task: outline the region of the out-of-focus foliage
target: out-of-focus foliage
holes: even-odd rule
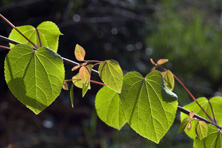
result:
[[[215,2],[196,2],[194,3],[190,1],[163,1],[161,11],[156,11],[155,15],[156,25],[153,30],[152,34],[147,36],[147,43],[153,53],[153,57],[160,58],[168,58],[173,66],[172,69],[178,73],[182,73],[183,77],[198,83],[209,82],[217,82],[221,80],[222,72],[220,69],[222,66],[221,60],[222,52],[222,44],[221,40],[222,36],[222,21],[218,12],[217,14],[217,10],[220,6],[216,6]],[[199,81],[195,80],[195,75],[198,75]],[[217,4],[222,3],[218,1]],[[204,93],[210,93],[209,91]]]

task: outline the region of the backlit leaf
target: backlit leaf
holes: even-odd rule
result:
[[[104,83],[105,83],[107,87],[108,87],[119,93],[121,92],[123,81],[123,74],[122,70],[120,66],[117,61],[111,60],[107,60],[109,61],[103,61],[99,66],[99,75]]]
[[[123,127],[126,122],[121,106],[121,104],[118,93],[114,91],[106,86],[102,86],[104,87],[100,89],[96,96],[95,105],[97,113],[100,119],[108,125],[119,130]]]
[[[45,22],[43,22],[37,26],[37,27],[40,37],[42,45],[42,46],[47,47],[51,49],[57,53],[59,36],[62,35],[62,34],[57,26],[53,22],[47,21]],[[24,26],[20,26],[16,28],[21,32],[29,39],[34,43],[40,46],[39,40],[38,37],[36,30],[36,28],[30,25],[26,25]],[[33,47],[32,44],[31,44],[22,36],[14,29],[13,29],[10,34],[9,37],[11,39],[30,46]],[[13,46],[14,48],[14,44],[10,44],[11,49]]]
[[[194,141],[193,146],[193,148],[205,148],[204,141],[199,139],[198,140],[198,136]]]
[[[200,140],[205,139],[203,138],[207,137],[208,133],[208,125],[203,121],[198,121],[197,125],[196,126],[196,133]]]
[[[166,85],[169,90],[173,91],[175,85],[174,78],[174,77],[171,71],[169,70],[163,72],[162,73],[164,80],[164,81]]]
[[[61,91],[63,85],[65,72],[64,71],[64,67],[62,58],[58,54],[53,51],[49,49],[44,47],[40,48],[36,51],[27,45],[20,44],[16,45],[10,50],[5,59],[5,76],[6,82],[10,90],[17,99],[36,114],[38,114],[47,107],[57,98]]]
[[[84,97],[87,92],[90,88],[90,82],[83,84],[82,91],[82,97]]]
[[[175,117],[178,104],[177,100],[177,96],[166,87],[164,83],[162,75],[159,71],[150,72],[144,79],[138,72],[132,72],[128,73],[124,76],[124,80],[122,89],[122,93],[120,95],[121,103],[122,101],[123,111],[127,121],[132,128],[138,133],[142,136],[151,140],[159,144],[159,142],[169,129],[173,123]]]
[[[209,125],[208,128],[208,135],[205,140],[205,147],[208,148],[221,148],[222,146],[222,135],[221,131],[216,128],[215,126],[211,125]]]
[[[167,61],[168,63],[168,59],[161,59],[157,61],[157,65],[162,65],[166,63]]]
[[[74,71],[80,68],[81,66],[82,65],[77,65],[73,67],[71,71]]]
[[[84,61],[85,55],[85,51],[82,46],[81,46],[77,44],[75,48],[74,54],[77,60],[80,61]]]

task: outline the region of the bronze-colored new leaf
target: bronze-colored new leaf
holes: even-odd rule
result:
[[[83,82],[85,84],[89,82],[91,77],[90,72],[88,68],[84,66],[82,66],[79,71],[79,74],[80,78]]]
[[[73,67],[71,71],[74,71],[80,68],[81,66],[82,65],[77,65]]]
[[[64,90],[68,90],[68,85],[65,81],[63,84],[63,88]]]
[[[74,53],[77,60],[80,61],[84,61],[85,55],[85,51],[83,47],[77,44],[75,48],[75,49]]]
[[[166,63],[167,61],[168,63],[168,59],[161,59],[157,61],[157,65],[162,65]]]
[[[191,120],[194,116],[194,112],[192,110],[189,114]]]

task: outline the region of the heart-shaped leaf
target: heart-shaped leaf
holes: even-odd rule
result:
[[[162,75],[159,71],[150,72],[144,79],[138,72],[132,72],[128,73],[124,76],[124,80],[122,89],[122,93],[120,95],[121,103],[122,101],[123,111],[127,121],[132,128],[138,133],[142,136],[151,140],[159,144],[159,142],[169,129],[173,123],[175,117],[178,104],[177,100],[177,96],[166,87],[164,83]]]
[[[118,93],[111,89],[106,86],[102,86],[104,87],[100,89],[96,96],[95,105],[97,113],[100,119],[108,125],[119,130],[121,129],[126,122],[121,106],[121,104]]]
[[[57,25],[52,22],[48,21],[44,22],[43,22],[37,26],[37,30],[38,30],[42,46],[47,47],[51,49],[57,53],[59,36],[62,35],[62,34],[57,26]],[[29,39],[34,43],[40,46],[40,44],[37,33],[36,28],[30,25],[24,25],[26,26],[21,26],[17,27],[15,27]],[[9,37],[11,39],[19,42],[23,44],[26,44],[32,47],[33,47],[31,43],[30,43],[14,29],[13,29],[10,34]],[[13,46],[14,48],[14,44],[10,44],[11,49]]]
[[[45,47],[42,47],[35,51],[28,45],[18,44],[20,45],[16,45],[10,50],[5,59],[5,76],[6,82],[10,90],[18,100],[31,110],[36,114],[38,114],[52,103],[57,97],[59,95],[62,88],[65,74],[64,69],[63,60],[58,54],[51,50]]]
[[[117,62],[113,60],[106,60],[108,61],[103,61],[99,66],[99,75],[104,83],[106,84],[106,86],[110,88],[119,93],[121,93],[122,86],[123,82],[123,73],[121,68],[118,62]]]
[[[197,125],[196,126],[196,133],[200,140],[201,140],[207,137],[208,133],[208,125],[203,121],[198,121]]]

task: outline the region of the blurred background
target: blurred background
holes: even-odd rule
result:
[[[163,66],[169,69],[177,75],[197,98],[204,96],[208,98],[213,96],[222,94],[222,63],[221,59],[222,55],[222,0],[204,0],[200,1],[184,0],[139,0],[30,0],[0,0],[0,13],[10,20],[15,26],[28,25],[36,26],[42,22],[48,20],[56,23],[64,35],[60,37],[59,48],[58,53],[67,58],[75,60],[73,52],[74,48],[77,43],[84,47],[86,51],[86,59],[97,60],[114,59],[118,61],[123,69],[124,73],[135,70],[145,75],[150,72],[152,66],[149,59],[152,58],[156,61],[161,58],[166,58],[170,61]],[[75,100],[74,101],[74,110],[70,105],[69,91],[63,91],[53,104],[37,116],[30,111],[15,98],[8,89],[4,79],[4,61],[7,51],[1,51],[0,60],[0,148],[69,148],[161,148],[165,147],[174,148],[185,148],[192,147],[192,140],[187,137],[184,133],[176,134],[180,123],[178,112],[174,124],[166,135],[158,145],[138,135],[126,124],[120,131],[118,131],[109,127],[99,120],[96,114],[94,104],[95,94],[101,87],[96,85],[92,85],[93,89],[88,92],[84,98],[81,97],[81,90],[77,88],[74,89]],[[179,96],[179,105],[184,106],[192,101],[180,85],[176,84],[174,92]],[[0,34],[7,37],[12,29],[2,20],[0,20]],[[66,79],[72,78],[71,66],[66,65]],[[0,45],[9,46],[6,42],[0,41]]]

